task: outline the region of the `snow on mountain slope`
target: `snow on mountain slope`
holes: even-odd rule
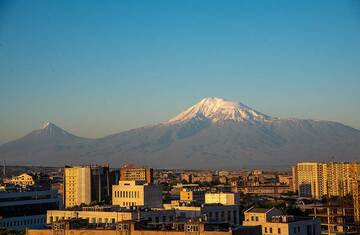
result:
[[[195,118],[205,118],[210,120],[213,122],[225,121],[229,120],[237,122],[269,122],[273,120],[271,117],[256,111],[245,105],[239,102],[228,101],[221,98],[211,97],[213,98],[205,98],[201,100],[201,101],[175,117],[164,123],[169,125],[179,123],[185,122]]]

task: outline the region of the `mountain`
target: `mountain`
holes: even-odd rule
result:
[[[30,165],[55,165],[62,164],[68,160],[69,156],[73,157],[78,155],[73,155],[81,152],[82,148],[92,141],[89,139],[78,137],[64,130],[49,121],[42,124],[40,129],[33,131],[21,138],[4,144],[0,146],[0,156],[11,164]]]
[[[43,133],[43,129],[30,133],[31,138],[24,137],[16,141],[0,146],[0,157],[6,159],[9,163],[15,161],[19,164],[39,164],[54,165],[74,163],[99,163],[108,162],[114,166],[118,166],[123,163],[128,162],[156,167],[179,168],[195,168],[199,169],[214,168],[265,167],[271,168],[286,167],[298,161],[325,161],[332,160],[343,161],[360,160],[360,131],[336,122],[298,119],[285,119],[268,116],[241,103],[229,101],[219,98],[206,98],[168,121],[154,125],[135,129],[93,140],[77,137],[62,130],[55,131],[57,136],[61,133],[59,139],[51,137],[37,138],[39,131]],[[28,138],[32,141],[31,148],[23,148],[30,142]],[[44,149],[43,143],[47,143],[51,138],[51,143]],[[15,148],[13,142],[17,143]]]

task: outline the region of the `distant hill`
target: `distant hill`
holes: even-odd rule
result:
[[[109,162],[114,167],[129,162],[156,167],[169,168],[196,168],[200,169],[215,168],[262,167],[272,168],[288,166],[299,161],[327,161],[331,160],[344,161],[360,160],[360,131],[337,122],[294,119],[285,119],[275,118],[261,113],[241,103],[229,101],[219,98],[205,98],[198,103],[166,122],[155,125],[135,129],[97,139],[88,139],[75,136],[50,123],[20,139],[4,144],[0,148],[0,157],[11,164],[42,165],[53,165],[100,163]]]

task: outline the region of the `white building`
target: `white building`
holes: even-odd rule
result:
[[[144,184],[140,181],[119,181],[119,185],[112,185],[112,204],[124,207],[139,206],[150,208],[158,208],[162,207],[162,191],[160,185],[150,184]]]

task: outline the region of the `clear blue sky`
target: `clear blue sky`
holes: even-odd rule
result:
[[[297,1],[192,1],[147,1],[29,1],[0,1],[0,143],[17,138],[40,126],[42,121],[49,120],[79,136],[96,137],[166,120],[204,97],[215,96],[242,102],[262,112],[272,116],[323,119],[341,122],[360,129],[360,2],[355,0]]]

